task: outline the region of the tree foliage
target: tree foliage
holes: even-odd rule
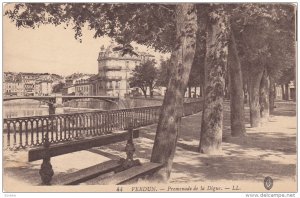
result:
[[[269,75],[276,79],[279,79],[283,71],[287,68],[295,67],[295,10],[293,4],[236,4],[232,10],[232,26],[236,36],[238,45],[239,53],[242,61],[243,71],[245,75],[251,70],[255,70],[262,69],[266,67],[268,70]]]
[[[65,83],[61,82],[59,82],[59,83],[53,86],[53,93],[61,93],[63,88],[65,85]]]
[[[139,64],[141,65],[136,66],[134,70],[132,72],[132,77],[129,78],[129,82],[131,87],[139,87],[142,91],[143,92],[145,97],[147,97],[147,88],[149,88],[150,94],[150,96],[154,96],[150,93],[152,92],[153,94],[153,89],[155,88],[157,80],[158,74],[158,70],[155,66],[156,63],[155,60],[148,60],[144,63]]]
[[[42,25],[49,24],[60,25],[64,25],[65,28],[70,27],[75,31],[75,38],[81,40],[83,27],[86,26],[91,30],[95,31],[94,37],[96,38],[106,35],[117,40],[116,41],[125,45],[133,41],[164,52],[172,50],[174,44],[175,34],[175,4],[153,4],[149,3],[139,4],[121,3],[117,4],[99,3],[19,3],[14,5],[13,9],[6,10],[5,14],[15,23],[17,27],[25,27],[36,28]]]
[[[165,60],[161,59],[160,63],[160,67],[158,71],[158,75],[157,84],[159,86],[163,86],[167,87],[169,81],[171,76],[170,77],[171,67],[170,69],[171,64],[171,60],[169,59]]]

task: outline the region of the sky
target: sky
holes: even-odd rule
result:
[[[74,38],[74,31],[70,28],[65,30],[63,26],[45,25],[35,29],[23,28],[19,29],[5,16],[3,18],[3,72],[32,72],[43,73],[45,72],[54,73],[65,76],[77,72],[96,74],[98,71],[98,66],[97,62],[98,54],[102,45],[107,46],[111,43],[111,38],[105,37],[94,39],[93,36],[94,31],[86,29],[83,30],[82,44]],[[140,51],[147,51],[155,56],[158,62],[161,55],[166,57],[169,55],[160,54],[152,49],[148,49],[144,46],[139,45],[138,47]]]

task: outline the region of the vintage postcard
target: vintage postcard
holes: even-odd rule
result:
[[[296,48],[296,4],[288,3],[127,3],[3,3],[3,71],[2,75],[3,167],[3,193],[24,192],[181,192],[280,193],[286,197],[295,197],[297,190],[297,179]]]

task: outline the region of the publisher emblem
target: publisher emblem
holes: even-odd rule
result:
[[[268,190],[270,190],[273,186],[273,179],[271,177],[267,176],[266,178],[265,176],[264,183],[264,187]]]

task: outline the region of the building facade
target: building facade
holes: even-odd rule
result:
[[[75,88],[75,95],[78,96],[90,96],[94,95],[93,91],[93,87],[94,87],[91,83],[89,79],[81,79],[76,81],[74,86]]]
[[[24,84],[20,75],[9,72],[9,74],[4,74],[3,90],[3,94],[6,96],[23,96],[24,94]]]
[[[44,80],[37,81],[35,85],[35,95],[40,96],[50,96],[52,93],[52,82],[54,82],[50,80],[46,80],[42,79]]]
[[[132,72],[136,66],[150,59],[155,57],[145,52],[139,53],[136,47],[135,52],[137,52],[137,55],[133,55],[125,54],[123,57],[122,52],[112,50],[116,47],[112,42],[106,49],[102,45],[98,58],[98,79],[95,85],[96,94],[98,95],[102,94],[103,95],[115,96],[124,97],[136,89],[129,86],[129,79],[132,75]]]
[[[27,73],[19,72],[21,73],[8,72],[4,72],[3,90],[3,94],[6,96],[42,96],[51,95],[52,93],[52,88],[55,83],[59,83],[63,78],[60,76],[55,74],[43,73]]]

